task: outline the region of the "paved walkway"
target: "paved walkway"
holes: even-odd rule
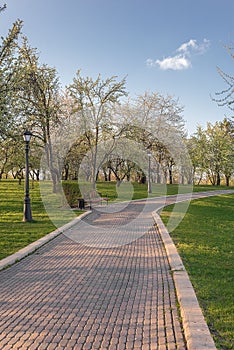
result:
[[[139,201],[130,204],[115,214],[108,212],[94,212],[65,233],[60,235],[13,266],[0,272],[0,350],[67,349],[120,349],[151,349],[186,349],[176,301],[174,284],[164,245],[152,219],[150,206],[146,211],[142,210],[143,202]],[[94,234],[99,230],[104,233],[100,238],[90,235],[85,245],[83,241],[89,231]],[[108,245],[106,237],[120,235]],[[120,228],[126,227],[131,220],[134,229],[121,230]],[[127,233],[129,237],[128,241],[123,240]],[[134,233],[138,226],[138,234]]]

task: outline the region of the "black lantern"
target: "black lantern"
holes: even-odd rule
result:
[[[28,221],[32,221],[31,207],[30,205],[29,186],[29,155],[28,157],[29,151],[29,145],[32,134],[30,131],[25,131],[23,135],[23,136],[25,143],[25,188],[24,207],[24,212],[23,221],[27,222]]]
[[[151,180],[151,158],[152,154],[149,152],[147,153],[148,157],[148,193],[152,193]]]

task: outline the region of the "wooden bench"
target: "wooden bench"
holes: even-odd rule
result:
[[[84,198],[85,202],[89,204],[90,209],[92,208],[92,204],[99,203],[107,202],[105,203],[108,204],[108,197],[102,197],[101,194],[94,189],[84,194]]]

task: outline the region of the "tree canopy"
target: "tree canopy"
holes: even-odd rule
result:
[[[233,122],[227,119],[214,124],[208,123],[206,129],[198,127],[196,133],[188,139],[183,114],[183,108],[177,98],[168,94],[164,95],[156,91],[144,93],[134,98],[129,98],[126,88],[126,77],[121,79],[114,75],[103,79],[100,73],[96,78],[83,76],[79,68],[72,82],[65,89],[61,88],[60,80],[56,69],[41,62],[37,49],[31,47],[26,37],[22,35],[22,21],[17,20],[10,29],[6,37],[1,39],[0,48],[0,178],[4,175],[23,176],[23,147],[22,134],[26,128],[31,130],[33,134],[31,145],[31,174],[38,178],[41,170],[53,179],[53,191],[55,192],[60,179],[77,179],[82,166],[87,180],[94,186],[98,178],[121,181],[126,180],[145,181],[148,172],[141,167],[135,158],[142,154],[142,159],[149,151],[152,156],[152,175],[155,182],[165,182],[200,183],[207,180],[214,185],[219,185],[223,178],[228,186],[234,171],[233,160]],[[227,105],[232,111],[234,105],[233,90],[234,78],[219,69],[217,70],[228,87],[216,95],[216,102],[221,106]],[[42,154],[46,155],[44,165],[41,163]],[[228,51],[233,59],[232,49],[228,47]],[[0,7],[0,12],[6,9],[4,5]]]

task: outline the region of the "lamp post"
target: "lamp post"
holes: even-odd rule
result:
[[[28,159],[29,159],[28,155],[29,151],[29,145],[32,134],[30,131],[25,131],[23,135],[23,136],[25,143],[25,188],[24,207],[24,213],[23,220],[24,222],[31,221],[32,221],[31,207],[30,205],[29,186],[29,163]]]
[[[147,153],[148,157],[148,193],[152,193],[151,180],[151,158],[152,154],[149,152]]]

